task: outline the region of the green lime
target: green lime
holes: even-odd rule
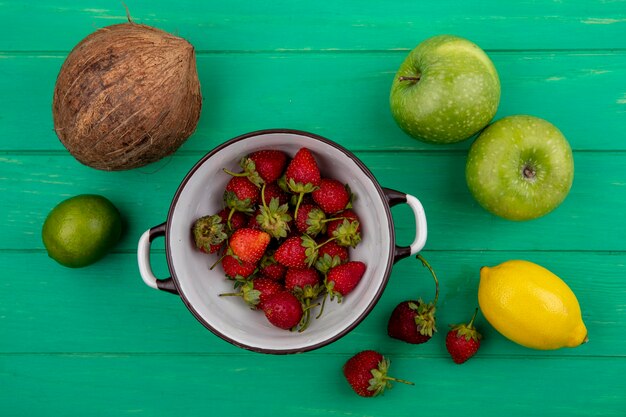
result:
[[[43,225],[42,238],[49,256],[64,266],[75,268],[86,266],[95,262],[101,258],[116,244],[120,237],[122,227],[120,214],[116,207],[105,197],[98,195],[85,195],[76,196],[63,201],[51,210]]]

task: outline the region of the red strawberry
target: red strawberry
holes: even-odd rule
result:
[[[318,273],[315,269],[309,268],[302,269],[292,268],[288,268],[285,277],[285,288],[290,291],[294,292],[295,288],[300,288],[301,290],[308,286],[313,287],[320,284],[320,278]]]
[[[233,253],[240,259],[245,262],[256,263],[261,259],[270,241],[270,235],[262,231],[248,228],[243,228],[235,231],[229,240],[229,246]]]
[[[279,150],[260,150],[249,155],[248,158],[254,162],[256,170],[265,183],[272,183],[278,180],[282,175],[287,162],[287,155],[283,152]]]
[[[314,240],[307,235],[302,235],[300,236],[293,236],[288,238],[279,246],[274,255],[276,261],[287,267],[304,269],[311,266],[317,258],[318,251],[321,246],[317,244]]]
[[[315,159],[309,149],[301,147],[287,167],[286,176],[287,183],[292,192],[298,193],[303,192],[312,192],[314,187],[320,186],[321,178],[319,169]],[[311,184],[309,191],[302,191],[301,188],[305,188],[306,184]]]
[[[275,326],[286,330],[291,329],[298,325],[302,317],[303,313],[302,307],[300,301],[291,293],[287,291],[282,291],[268,296],[264,301],[263,306],[263,310],[269,322]]]
[[[260,263],[260,268],[259,272],[261,276],[268,278],[275,281],[279,281],[283,279],[285,275],[287,268],[283,265],[279,263],[274,259],[273,252],[266,252]]]
[[[283,279],[286,272],[286,267],[278,263],[274,263],[265,267],[263,267],[260,271],[261,276],[275,281],[279,281]]]
[[[432,330],[421,332],[425,328],[416,324],[419,314],[419,307],[425,305],[419,301],[404,301],[396,306],[392,313],[388,323],[388,335],[393,338],[398,339],[411,344],[419,344],[427,342],[432,336],[433,327],[428,327]],[[427,308],[425,313],[428,313]]]
[[[241,287],[240,292],[234,293],[228,293],[220,294],[220,296],[240,296],[252,308],[256,308],[263,309],[267,297],[278,292],[284,291],[284,287],[275,281],[265,278],[254,278],[246,281]]]
[[[268,296],[284,291],[284,287],[280,284],[273,280],[266,278],[261,277],[253,280],[253,284],[254,290],[260,291],[259,300],[257,307],[263,310],[264,304]]]
[[[361,224],[358,217],[355,212],[349,209],[347,209],[342,212],[334,215],[335,220],[329,221],[327,225],[327,236],[336,238],[336,241],[339,245],[347,247],[349,246],[354,248],[361,242]]]
[[[389,381],[395,381],[411,385],[415,385],[411,382],[394,378],[387,375],[390,363],[382,354],[372,350],[366,350],[356,354],[347,361],[343,367],[343,372],[346,379],[354,391],[359,395],[363,397],[373,397],[384,393],[385,389],[393,387]]]
[[[287,160],[287,155],[281,151],[277,150],[260,150],[251,154],[246,157],[242,158],[239,164],[244,172],[237,173],[224,169],[225,172],[235,177],[246,178],[252,183],[258,187],[265,183],[272,183],[282,176]]]
[[[480,346],[480,340],[482,336],[473,325],[476,316],[478,312],[478,308],[476,308],[475,312],[470,322],[466,324],[453,325],[448,333],[446,337],[446,347],[454,362],[461,365],[463,363],[476,354]]]
[[[300,233],[307,234],[312,237],[315,237],[316,235],[325,231],[326,227],[325,221],[326,217],[323,211],[318,206],[310,204],[302,204],[299,209],[298,216],[295,220],[296,227]]]
[[[262,230],[257,220],[257,218],[260,213],[260,209],[258,209],[248,218],[246,227],[249,228],[258,230]]]
[[[221,261],[222,267],[226,276],[233,279],[237,279],[248,278],[255,272],[257,264],[243,261],[229,254],[226,254]]]
[[[197,248],[206,253],[213,253],[217,251],[228,237],[222,219],[219,215],[212,215],[208,216],[203,216],[195,221],[192,229],[194,241]]]
[[[325,275],[328,271],[331,268],[346,262],[349,260],[349,254],[347,248],[341,246],[333,241],[328,241],[318,250],[318,257],[315,263],[315,268],[321,273]]]
[[[350,204],[351,196],[348,186],[334,179],[325,178],[321,180],[318,190],[313,191],[312,196],[317,205],[327,214],[335,213],[345,209],[352,205]]]
[[[299,195],[294,212],[294,217],[297,218],[299,207],[304,194],[313,192],[321,183],[321,177],[319,169],[314,157],[307,148],[301,148],[296,154],[288,166],[285,175],[287,186],[292,192]]]
[[[339,245],[335,241],[330,241],[325,244],[320,248],[318,254],[320,258],[325,255],[329,255],[332,259],[336,256],[343,262],[349,261],[349,256],[348,249]]]
[[[434,332],[436,332],[435,321],[436,304],[438,299],[439,289],[438,280],[434,271],[423,257],[418,254],[417,258],[421,260],[424,266],[429,269],[436,285],[435,300],[431,303],[426,303],[420,299],[416,301],[405,301],[396,306],[392,313],[388,322],[388,335],[393,338],[398,339],[413,344],[419,344],[424,343],[431,339]]]
[[[235,211],[245,212],[250,213],[254,211],[254,206],[258,203],[260,192],[258,187],[251,182],[245,177],[240,177],[234,176],[227,184],[223,197],[225,206],[229,209],[229,217]]]
[[[200,249],[202,252],[210,254],[215,253],[219,251],[224,247],[224,243],[220,243],[222,244],[214,245],[210,245],[208,252],[207,252],[205,248],[200,248]]]
[[[364,274],[367,266],[362,262],[358,261],[351,261],[334,267],[329,270],[326,277],[326,286],[331,298],[337,297],[339,302],[355,288],[360,281]]]
[[[302,332],[308,327],[310,320],[310,309],[319,304],[311,305],[312,300],[318,297],[324,288],[321,284],[320,277],[317,271],[312,268],[301,269],[289,268],[286,273],[285,278],[285,288],[290,291],[299,299],[302,304],[303,314],[299,326],[299,331]]]

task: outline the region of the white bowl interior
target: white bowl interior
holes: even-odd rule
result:
[[[181,291],[198,316],[217,332],[237,343],[256,350],[298,350],[324,343],[336,337],[364,314],[385,282],[388,265],[393,259],[390,225],[391,220],[376,186],[351,157],[336,148],[320,140],[294,133],[264,133],[236,141],[218,151],[202,163],[190,177],[180,193],[172,214],[168,231],[168,242],[170,254],[170,266],[177,279]],[[363,261],[367,266],[366,273],[357,287],[339,304],[327,301],[323,316],[317,320],[313,318],[309,328],[301,333],[282,330],[271,325],[262,312],[249,309],[240,297],[219,297],[218,293],[233,292],[233,283],[225,278],[221,266],[209,271],[209,267],[218,257],[201,253],[194,247],[190,232],[193,222],[199,217],[218,212],[222,207],[223,191],[230,177],[222,169],[238,170],[238,162],[242,156],[261,149],[279,149],[292,156],[302,147],[310,148],[317,161],[323,177],[332,177],[348,184],[356,197],[353,208],[362,221],[362,242],[354,249],[350,249],[350,259]]]

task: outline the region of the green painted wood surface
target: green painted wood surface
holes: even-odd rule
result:
[[[32,4],[16,1],[0,2],[0,118],[1,264],[4,272],[0,284],[0,416],[238,415],[359,416],[456,415],[463,406],[469,415],[626,416],[626,301],[626,133],[626,1],[485,1],[305,2],[127,1],[134,19],[187,37],[198,49],[198,64],[205,102],[198,130],[173,157],[134,171],[110,173],[85,168],[68,155],[53,133],[50,106],[55,77],[68,51],[91,30],[126,19],[124,8],[115,2],[46,0]],[[440,332],[426,345],[410,346],[385,336],[386,317],[397,302],[414,296],[431,297],[433,289],[426,271],[414,260],[398,262],[378,306],[352,333],[328,347],[301,355],[275,357],[241,351],[202,328],[177,297],[146,288],[137,274],[135,246],[141,232],[165,220],[170,201],[182,177],[203,154],[232,136],[271,126],[297,128],[322,134],[356,152],[383,185],[415,194],[423,201],[429,219],[429,238],[424,253],[441,276]],[[500,73],[504,93],[497,117],[525,112],[551,120],[566,134],[574,150],[576,171],[573,189],[563,205],[545,218],[525,223],[508,222],[489,215],[474,202],[465,186],[463,172],[468,142],[446,147],[427,145],[405,136],[395,125],[388,110],[388,89],[397,66],[421,39],[441,32],[469,37],[488,51]],[[528,350],[505,340],[481,318],[477,319],[486,337],[478,356],[459,367],[448,360],[443,341],[447,324],[465,320],[475,306],[479,267],[515,258],[538,262],[564,278],[579,297],[591,342],[578,348],[546,352]],[[42,223],[50,208],[66,197],[89,191],[109,196],[124,214],[127,229],[115,252],[93,266],[75,271],[61,267],[47,257],[39,236]],[[416,381],[417,387],[397,386],[380,399],[362,400],[351,393],[339,370],[349,355],[366,348],[378,349],[391,357],[395,376]],[[412,238],[413,221],[408,207],[393,208],[399,242],[406,245]],[[151,258],[159,277],[168,275],[162,240],[156,240]]]
[[[406,50],[384,52],[240,53],[199,53],[198,58],[205,104],[201,122],[195,135],[187,141],[182,150],[204,152],[225,139],[250,131],[271,127],[291,127],[317,132],[331,137],[353,150],[443,150],[436,146],[413,140],[396,127],[389,111],[388,98],[390,85],[397,68],[406,56]],[[612,52],[599,51],[569,52],[533,51],[515,52],[507,51],[490,53],[502,77],[502,96],[497,117],[513,114],[528,113],[550,120],[561,128],[576,150],[626,150],[623,123],[616,123],[626,111],[626,51]],[[0,53],[2,65],[1,90],[12,97],[11,106],[16,110],[0,118],[0,128],[11,137],[21,137],[19,142],[7,140],[0,141],[0,150],[65,150],[54,134],[50,114],[50,104],[56,76],[66,53]],[[466,141],[444,149],[467,149],[472,141]],[[270,110],[261,118],[255,116],[260,108]],[[233,88],[243,92],[242,96],[233,93]],[[314,95],[307,86],[316,86]]]

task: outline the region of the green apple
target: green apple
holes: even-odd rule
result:
[[[483,131],[471,146],[466,165],[466,180],[471,193],[484,208],[497,215],[510,220],[529,220],[545,215],[557,207],[566,197],[572,185],[574,173],[574,165],[572,153],[569,143],[560,131],[548,121],[528,115],[515,115],[498,120]]]
[[[456,36],[448,35],[440,35],[428,39],[419,44],[407,57],[401,65],[395,77],[391,88],[390,103],[392,114],[398,125],[409,135],[427,142],[436,143],[450,143],[462,141],[476,134],[490,122],[496,113],[500,97],[500,84],[497,72],[492,62],[482,49],[470,41]]]

